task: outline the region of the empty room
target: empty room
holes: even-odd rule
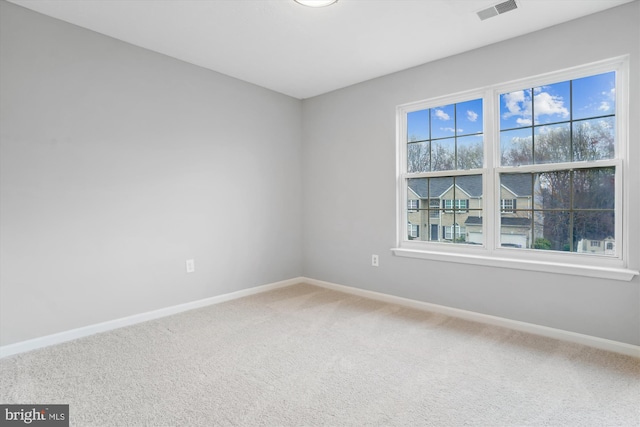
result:
[[[0,426],[637,426],[640,415],[640,0],[0,0]]]

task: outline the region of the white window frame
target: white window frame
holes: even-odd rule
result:
[[[629,154],[628,150],[629,92],[629,56],[623,56],[595,63],[479,89],[397,106],[397,202],[397,241],[393,253],[398,256],[535,271],[540,271],[629,281],[640,272],[628,268],[629,254],[629,238],[628,227],[630,190],[628,184]],[[577,162],[510,167],[500,166],[499,117],[500,94],[599,74],[612,71],[616,71],[616,158],[582,163],[587,168],[614,166],[616,171],[615,220],[615,256],[501,247],[500,238],[500,173],[532,173],[540,171],[561,170],[581,167]],[[407,139],[406,118],[408,113],[471,100],[483,98],[484,138],[484,168],[472,170],[455,170],[420,174],[407,172]],[[482,207],[484,220],[482,225],[483,245],[472,245],[427,241],[407,240],[407,178],[464,176],[470,174],[481,174],[483,178],[483,190]]]
[[[417,212],[419,209],[419,200],[417,199],[408,199],[407,203],[408,203],[407,207],[409,212]]]

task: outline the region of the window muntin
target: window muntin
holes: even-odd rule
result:
[[[513,262],[520,268],[553,271],[568,269],[573,273],[585,268],[626,268],[628,245],[621,240],[626,234],[623,218],[622,197],[629,192],[622,188],[625,174],[622,166],[627,165],[625,119],[620,115],[621,105],[625,105],[627,73],[629,60],[618,58],[597,64],[530,79],[528,84],[511,83],[464,94],[399,107],[401,128],[399,144],[399,168],[401,180],[406,184],[408,179],[429,178],[449,178],[479,174],[486,194],[478,200],[469,199],[472,208],[477,202],[479,209],[462,222],[457,221],[470,237],[465,245],[444,245],[446,230],[442,220],[446,213],[441,199],[439,212],[435,210],[435,197],[421,204],[429,214],[428,221],[421,223],[428,237],[408,245],[402,244],[394,250],[397,255],[475,263],[495,257]],[[432,121],[450,114],[451,108],[440,108],[433,105],[455,106],[454,111],[466,102],[465,98],[481,101],[485,109],[482,136],[484,145],[481,168],[461,169],[457,161],[448,163],[449,170],[431,166],[431,152],[436,138],[431,138]],[[614,188],[605,200],[606,207],[581,205],[585,200],[577,200],[564,209],[534,206],[541,198],[534,196],[533,185],[527,194],[513,194],[501,186],[501,181],[515,175],[539,175],[544,173],[573,174],[573,178],[591,174],[590,169],[605,171]],[[428,149],[428,167],[411,171],[407,167],[411,143],[402,114],[417,112],[429,118],[423,146]],[[513,95],[511,113],[521,112],[508,117],[512,127],[503,126],[501,114],[502,95],[520,92],[520,100],[530,103],[529,111]],[[564,229],[557,231],[555,240],[551,242],[557,250],[549,250],[547,242],[535,239],[545,236],[539,225],[563,222]],[[600,252],[589,249],[594,238],[600,242]],[[583,258],[586,253],[606,256],[593,258],[586,264]],[[455,135],[455,156],[459,150],[461,135]],[[520,148],[519,157],[507,152],[512,147]],[[555,198],[547,196],[542,202],[549,205]],[[469,221],[482,232],[478,233],[467,225]],[[502,200],[514,200],[513,211],[508,204]],[[452,253],[456,258],[442,258]],[[594,89],[594,80],[600,87]],[[559,187],[556,193],[564,193]]]

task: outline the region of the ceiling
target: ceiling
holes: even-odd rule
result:
[[[397,71],[521,35],[636,0],[517,0],[518,9],[481,21],[476,13],[505,0],[340,0],[332,6],[321,8],[304,7],[291,0],[8,0],[14,3],[36,11],[154,51],[301,99],[307,98]]]

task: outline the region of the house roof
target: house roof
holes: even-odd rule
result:
[[[440,198],[452,187],[454,178],[457,187],[471,197],[482,197],[482,179],[481,175],[472,175],[470,176],[461,176],[453,178],[449,177],[437,178],[421,178],[409,179],[409,188],[421,198]]]
[[[438,178],[417,178],[409,179],[409,188],[419,197],[423,199],[430,198],[440,198],[451,188],[453,179],[455,179],[456,186],[471,197],[482,197],[482,175],[470,175],[452,178],[448,177]],[[501,177],[501,185],[518,197],[529,197],[532,193],[532,174],[503,174]]]
[[[532,175],[527,173],[528,174],[501,174],[501,185],[519,197],[530,197],[532,194]]]

